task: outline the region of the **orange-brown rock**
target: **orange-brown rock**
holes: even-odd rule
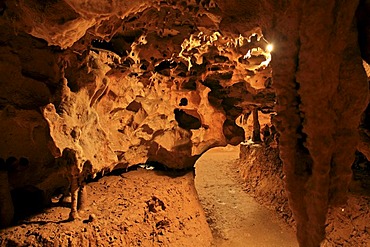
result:
[[[92,175],[119,168],[128,168],[140,163],[157,162],[172,170],[192,168],[197,158],[211,147],[240,143],[245,137],[243,129],[235,123],[237,118],[252,111],[277,112],[276,123],[280,136],[280,155],[283,162],[290,207],[297,222],[298,241],[303,246],[318,246],[325,235],[325,221],[328,208],[344,202],[356,149],[368,155],[368,123],[368,85],[361,58],[368,62],[368,14],[367,1],[256,1],[195,0],[181,1],[95,1],[58,0],[42,2],[31,0],[7,0],[0,3],[0,92],[1,128],[0,156],[5,160],[11,157],[17,159],[8,173],[10,189],[30,187],[45,191],[45,202],[53,191],[74,181],[74,187],[83,186],[85,175],[84,165],[92,166],[87,171]],[[66,178],[51,179],[62,170],[66,162]],[[270,55],[267,39],[275,45]],[[69,163],[75,163],[73,171],[69,170]],[[358,133],[361,122],[361,143]]]

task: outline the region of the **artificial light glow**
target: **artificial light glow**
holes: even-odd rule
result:
[[[266,48],[267,52],[272,52],[273,49],[273,45],[272,44],[268,44]]]

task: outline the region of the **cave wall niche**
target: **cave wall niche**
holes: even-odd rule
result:
[[[156,161],[172,169],[191,169],[199,156],[211,147],[237,144],[245,139],[244,132],[235,122],[238,117],[254,109],[273,109],[277,112],[276,126],[281,136],[279,147],[286,177],[285,183],[292,212],[297,224],[297,237],[301,246],[318,246],[325,236],[325,221],[328,208],[344,202],[351,175],[351,167],[358,142],[358,128],[361,117],[368,103],[368,84],[362,63],[358,40],[358,29],[362,35],[367,33],[367,21],[357,28],[355,14],[357,8],[366,12],[367,1],[360,1],[364,8],[359,7],[358,1],[339,1],[304,2],[296,0],[279,4],[273,1],[165,1],[90,1],[79,2],[71,0],[46,2],[17,0],[2,2],[0,21],[1,46],[0,103],[2,129],[0,157],[4,159],[26,157],[29,161],[28,168],[16,166],[0,170],[10,183],[2,185],[3,196],[9,200],[8,190],[30,185],[52,194],[54,189],[72,184],[74,195],[84,177],[83,164],[92,163],[91,176],[117,168],[126,168],[149,161]],[[194,126],[176,118],[175,109],[197,119]],[[72,163],[65,167],[62,154],[66,150],[73,150]],[[274,44],[274,49],[270,55],[266,39]],[[368,133],[361,137],[366,146]],[[362,45],[362,55],[366,54],[366,45]],[[179,104],[183,98],[187,98],[187,104]]]

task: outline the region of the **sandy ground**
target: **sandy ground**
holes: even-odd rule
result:
[[[201,203],[205,210],[207,218],[214,236],[213,246],[220,247],[243,247],[247,246],[256,247],[283,247],[298,246],[293,229],[286,224],[275,212],[269,210],[255,201],[256,200],[245,192],[245,186],[240,175],[238,172],[237,161],[239,153],[239,147],[228,147],[226,148],[216,148],[209,151],[202,156],[196,163],[196,175],[195,182]]]
[[[183,172],[169,172],[143,169],[107,176],[88,184],[88,207],[81,215],[82,219],[73,222],[67,221],[69,212],[68,203],[57,203],[41,212],[20,220],[13,226],[0,231],[0,246],[152,246],[227,247],[282,247],[298,246],[293,230],[286,222],[293,224],[283,191],[281,167],[276,162],[276,155],[273,151],[247,156],[251,158],[238,163],[239,147],[215,148],[204,154],[196,163],[195,185],[193,171]],[[343,246],[348,247],[353,246],[370,247],[369,225],[370,218],[370,197],[364,195],[361,186],[368,192],[368,184],[357,178],[355,186],[351,186],[352,192],[346,205],[328,210],[327,237],[322,246]],[[25,197],[30,200],[37,200],[37,198]],[[370,175],[362,180],[368,181]],[[361,174],[368,174],[361,170]]]
[[[0,231],[0,246],[117,246],[142,246],[146,247],[157,246],[210,246],[212,236],[202,208],[198,200],[194,186],[193,171],[182,174],[178,174],[159,171],[151,171],[141,169],[114,176],[106,176],[95,182],[88,184],[88,208],[80,214],[83,219],[72,222],[67,222],[69,211],[68,205],[55,205],[41,213],[37,214],[19,222],[14,226]]]

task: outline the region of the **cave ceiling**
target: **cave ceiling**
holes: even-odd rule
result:
[[[368,103],[368,84],[361,58],[368,62],[366,41],[359,46],[358,37],[367,37],[368,29],[366,14],[357,11],[363,25],[357,25],[356,12],[359,1],[241,1],[203,0],[174,1],[142,0],[134,1],[20,0],[4,1],[0,2],[0,105],[1,131],[0,156],[4,159],[14,156],[17,161],[25,157],[29,162],[15,162],[8,175],[12,188],[31,184],[43,190],[50,191],[61,185],[49,183],[51,179],[44,179],[59,169],[58,162],[64,150],[75,150],[77,170],[81,172],[85,164],[92,164],[92,174],[117,168],[126,168],[140,163],[157,162],[174,169],[192,168],[197,158],[210,148],[230,144],[237,145],[245,139],[244,130],[236,124],[236,118],[257,109],[265,113],[277,112],[276,125],[281,135],[279,146],[283,162],[290,205],[297,223],[299,243],[303,246],[315,246],[325,237],[324,227],[327,208],[343,201],[351,174],[351,166],[357,146],[369,154],[367,117],[363,115]],[[359,143],[358,127],[360,123],[363,129]],[[367,1],[361,1],[366,12]]]
[[[5,90],[3,98],[11,104],[6,111],[19,111],[11,107],[26,109],[40,108],[48,124],[54,147],[50,153],[54,157],[60,156],[63,149],[69,147],[80,150],[84,160],[95,160],[94,156],[103,156],[92,163],[128,166],[153,160],[174,168],[192,167],[197,157],[211,147],[238,143],[244,140],[244,131],[234,123],[236,118],[256,107],[268,112],[273,110],[275,96],[271,86],[271,55],[267,49],[268,43],[258,26],[239,34],[218,29],[222,22],[222,12],[213,1],[182,2],[175,4],[170,2],[100,3],[97,10],[95,1],[82,4],[72,1],[52,1],[41,3],[30,1],[7,2],[3,26],[11,24],[13,29],[3,28],[4,37],[9,37],[14,32],[20,32],[15,39],[7,40],[8,48],[18,45],[17,49],[22,68],[20,77],[30,80],[30,92],[21,87]],[[18,94],[33,94],[38,99],[19,99]],[[17,91],[13,97],[6,96],[13,90]],[[6,150],[2,156],[9,156],[12,151]],[[38,88],[32,85],[32,81],[37,81]],[[97,130],[90,126],[98,126]],[[17,117],[23,117],[21,112]]]

